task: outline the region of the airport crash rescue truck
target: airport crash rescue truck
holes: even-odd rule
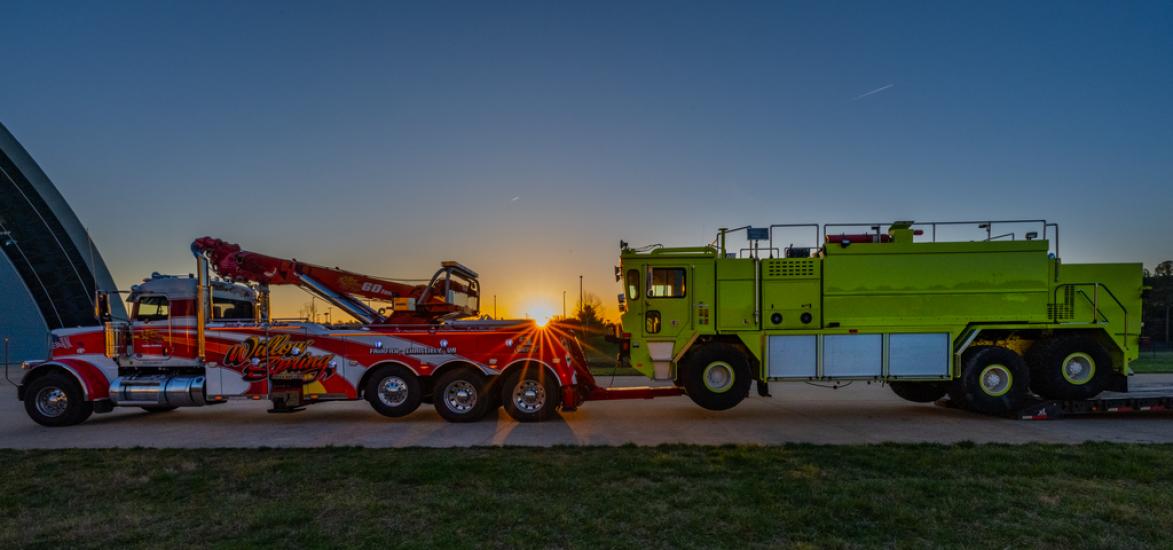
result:
[[[1063,264],[1058,257],[1058,225],[1041,221],[783,225],[720,231],[712,245],[687,248],[646,247],[636,250],[623,243],[616,279],[623,281],[621,352],[635,369],[651,378],[675,381],[697,404],[712,410],[730,409],[746,397],[753,381],[764,396],[770,382],[799,381],[814,383],[864,380],[887,383],[898,396],[916,402],[932,402],[944,397],[980,413],[1011,414],[1037,395],[1047,400],[1088,400],[1106,390],[1127,391],[1128,364],[1138,356],[1143,281],[1141,264]],[[812,231],[814,246],[775,248],[775,232]],[[975,241],[944,242],[936,236],[976,226],[985,233]],[[727,251],[727,237],[745,230],[746,248]],[[995,225],[1034,228],[1026,233],[995,235]],[[849,228],[866,228],[863,233],[848,233]]]
[[[96,302],[99,326],[53,330],[49,360],[27,363],[17,392],[32,420],[51,427],[81,423],[94,412],[108,412],[117,407],[137,407],[156,413],[183,407],[222,404],[236,399],[271,400],[273,413],[298,411],[305,405],[327,401],[366,399],[378,413],[395,418],[411,413],[423,402],[432,402],[441,417],[456,422],[477,420],[502,405],[518,421],[538,421],[559,409],[572,411],[588,399],[642,398],[680,393],[673,388],[598,388],[594,382],[574,333],[560,326],[541,327],[529,320],[464,320],[478,315],[480,292],[477,273],[455,262],[444,262],[428,283],[418,285],[244,251],[237,245],[206,237],[192,243],[198,274],[181,277],[154,274],[132,288],[128,296],[130,319],[112,319],[109,306],[116,293],[100,293]],[[337,306],[358,320],[357,324],[342,326],[270,318],[268,285],[296,285]],[[221,277],[212,281],[210,269]]]

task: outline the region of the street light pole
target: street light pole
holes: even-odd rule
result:
[[[580,314],[583,310],[585,305],[584,303],[583,282],[583,276],[581,273],[579,277],[580,281],[580,288],[579,307],[578,307]]]
[[[564,289],[562,292],[562,315],[563,319],[567,318],[566,301],[566,292]]]

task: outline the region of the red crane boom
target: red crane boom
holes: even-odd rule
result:
[[[201,237],[192,243],[193,253],[206,255],[215,273],[234,281],[251,282],[263,285],[296,285],[319,296],[346,311],[365,324],[408,323],[435,323],[446,319],[475,316],[479,313],[479,285],[476,272],[456,262],[445,261],[428,283],[414,285],[394,280],[301,262],[295,259],[283,259],[241,249],[239,245],[210,237]],[[392,303],[391,308],[371,308],[365,300],[373,300]]]

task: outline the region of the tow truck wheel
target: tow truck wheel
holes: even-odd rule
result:
[[[420,382],[416,376],[410,370],[400,366],[391,366],[380,369],[368,379],[364,394],[374,410],[385,416],[392,417],[402,417],[416,410],[421,402],[422,394]]]
[[[58,373],[52,373],[37,379],[30,383],[26,389],[24,404],[27,414],[37,423],[45,426],[56,427],[74,425],[85,421],[93,413],[93,404],[84,400],[84,394],[80,385],[75,379]]]
[[[949,390],[950,384],[946,382],[911,382],[895,381],[888,384],[896,395],[908,401],[918,403],[927,403],[934,402],[944,397]]]
[[[511,417],[520,422],[536,422],[545,420],[554,414],[560,401],[559,385],[545,369],[539,366],[529,366],[511,371],[506,377],[501,389],[500,399],[506,411]]]
[[[462,368],[442,374],[435,383],[433,399],[436,411],[446,420],[453,422],[475,422],[486,415],[492,400],[485,390],[490,386],[485,376],[470,369]]]
[[[1010,349],[993,346],[979,346],[968,349],[962,359],[962,377],[950,390],[950,398],[977,412],[998,415],[1009,413],[1024,406],[1029,396],[1030,374],[1022,357]]]
[[[1058,400],[1073,400],[1090,399],[1105,390],[1109,379],[1112,361],[1106,350],[1091,338],[1078,336],[1059,336],[1038,341],[1026,354],[1031,370],[1032,381],[1031,388],[1043,398]]]
[[[735,406],[747,396],[752,380],[750,365],[747,357],[738,347],[727,344],[708,344],[686,356],[681,363],[681,372],[679,377],[689,397],[701,407],[711,410],[726,410]]]

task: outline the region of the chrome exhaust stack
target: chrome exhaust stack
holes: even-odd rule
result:
[[[196,325],[197,347],[197,357],[202,364],[206,357],[206,323],[210,316],[211,306],[210,294],[209,263],[207,256],[197,249],[196,244],[192,243],[191,250],[197,261]]]

